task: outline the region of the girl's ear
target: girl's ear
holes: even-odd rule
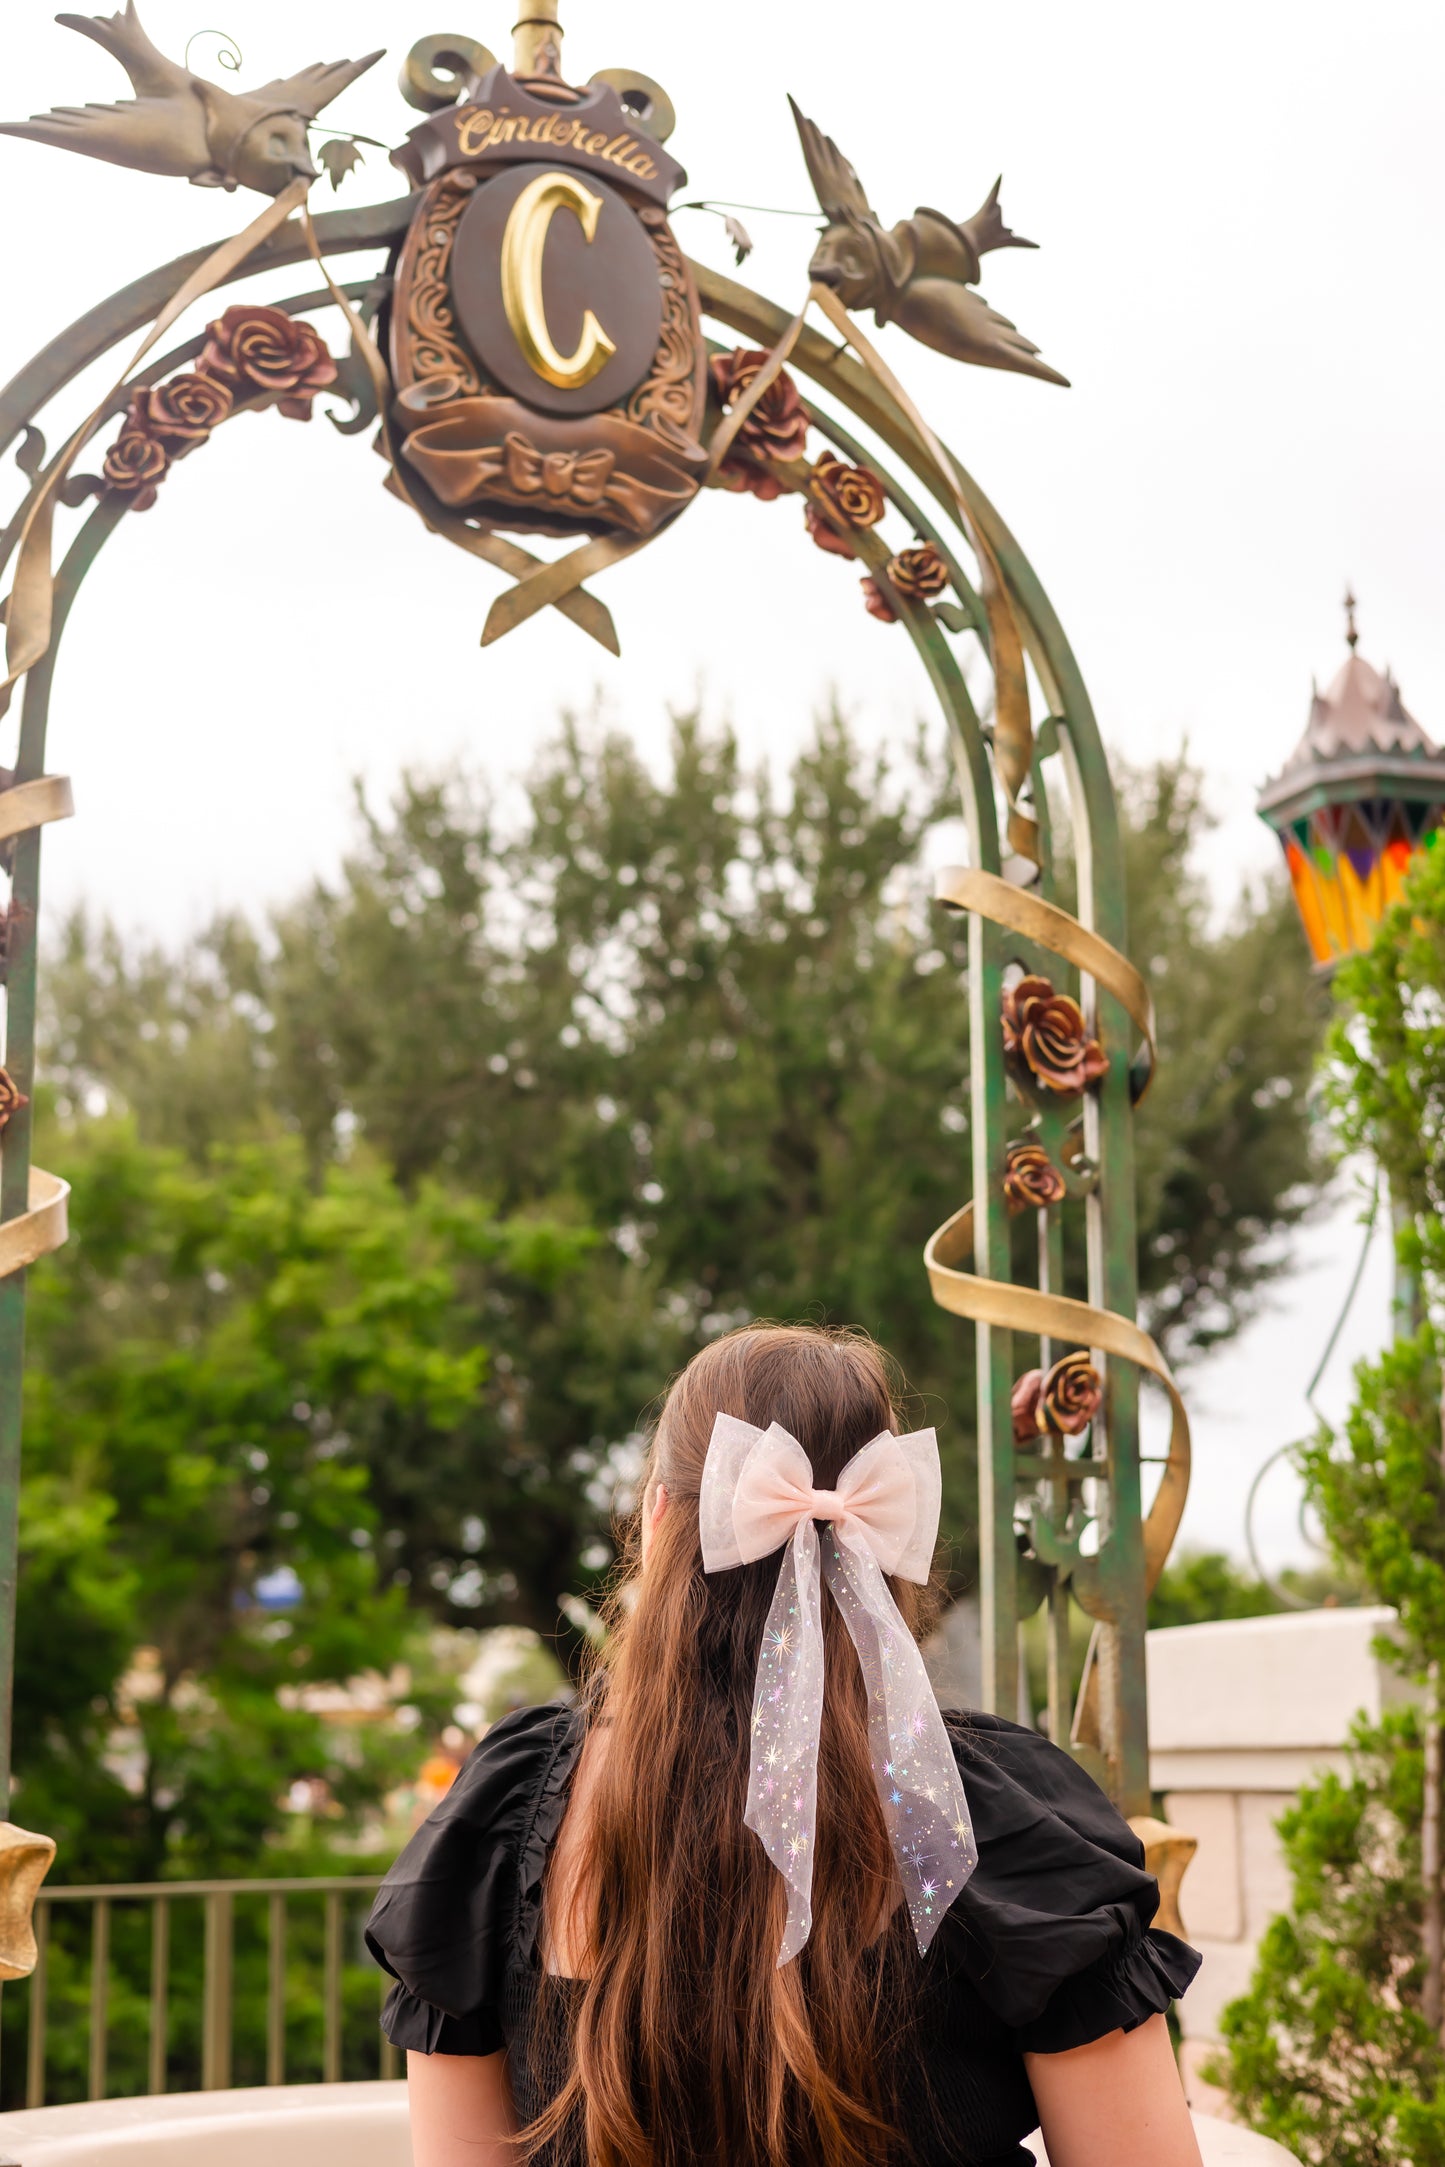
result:
[[[668,1492],[665,1485],[659,1481],[644,1496],[641,1541],[641,1554],[643,1565],[647,1561],[655,1531],[668,1505]]]

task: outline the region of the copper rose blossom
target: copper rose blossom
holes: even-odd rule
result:
[[[1058,1360],[1046,1375],[1037,1367],[1025,1373],[1016,1382],[1010,1399],[1014,1441],[1023,1446],[1050,1432],[1076,1435],[1084,1430],[1097,1413],[1104,1393],[1101,1377],[1086,1351],[1077,1351]]]
[[[1002,1019],[1005,1052],[1024,1063],[1041,1084],[1059,1093],[1077,1093],[1106,1074],[1107,1062],[1098,1040],[1087,1036],[1082,1010],[1071,997],[1056,992],[1050,980],[1029,974],[1003,992]]]
[[[719,479],[730,489],[748,491],[767,501],[781,495],[781,485],[764,462],[789,462],[804,457],[809,423],[795,384],[786,371],[781,371],[760,396],[739,429],[719,471]],[[748,390],[770,357],[760,350],[741,350],[713,357],[710,365],[715,392],[724,409],[732,407]]]
[[[127,426],[153,436],[175,455],[205,440],[213,429],[231,413],[234,398],[228,383],[206,375],[188,372],[135,392]]]
[[[850,558],[855,554],[851,539],[837,528],[819,504],[810,500],[805,507],[805,521],[807,532],[816,545],[826,552]]]
[[[1011,1393],[1011,1412],[1012,1430],[1015,1443],[1022,1445],[1037,1441],[1040,1431],[1038,1413],[1043,1378],[1041,1369],[1035,1368],[1026,1372],[1016,1382]]]
[[[4,1130],[12,1116],[29,1103],[28,1096],[20,1091],[4,1068],[0,1066],[0,1131]]]
[[[897,614],[885,590],[872,575],[866,575],[860,582],[865,606],[870,615],[885,623],[897,622]]]
[[[870,528],[880,522],[887,505],[882,482],[869,468],[851,466],[832,454],[825,454],[816,461],[809,476],[810,500],[807,510],[807,526],[812,539],[825,550],[844,555],[854,554],[846,530]]]
[[[144,429],[136,427],[128,420],[117,440],[106,453],[103,468],[105,480],[114,491],[131,497],[131,510],[144,511],[156,502],[158,486],[168,470],[170,458],[165,446]]]
[[[887,569],[889,579],[899,595],[911,600],[925,600],[942,593],[949,583],[948,567],[935,545],[929,542],[900,552],[890,560]]]
[[[1014,1209],[1047,1208],[1061,1202],[1067,1192],[1064,1177],[1042,1145],[1027,1139],[1013,1141],[1008,1145],[1002,1185],[1006,1199]]]
[[[1103,1397],[1102,1379],[1087,1353],[1081,1350],[1067,1355],[1054,1364],[1043,1381],[1041,1396],[1042,1417],[1048,1427],[1067,1434],[1076,1434],[1084,1430],[1097,1413]]]
[[[314,394],[337,381],[336,363],[312,326],[271,307],[236,303],[208,327],[208,337],[198,365],[202,374],[219,377],[232,386],[237,401],[259,395],[275,401],[284,416],[310,420]]]
[[[879,477],[869,468],[851,466],[833,454],[825,453],[815,463],[810,474],[810,485],[814,493],[839,515],[845,524],[857,528],[869,528],[880,522],[886,508],[885,492]]]
[[[719,485],[735,493],[750,493],[763,502],[773,502],[783,494],[783,485],[767,467],[751,460],[737,457],[730,451],[719,467],[716,478]]]

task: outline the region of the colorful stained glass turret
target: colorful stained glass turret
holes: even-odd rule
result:
[[[1386,910],[1398,897],[1409,865],[1418,852],[1436,844],[1445,807],[1445,757],[1408,712],[1391,673],[1381,674],[1359,655],[1354,594],[1346,593],[1348,657],[1325,691],[1315,690],[1306,731],[1278,776],[1268,783],[1258,799],[1259,814],[1280,836],[1296,902],[1316,965],[1327,970],[1345,956],[1368,948]]]

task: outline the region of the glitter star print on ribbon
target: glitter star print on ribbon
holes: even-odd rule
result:
[[[921,1655],[886,1585],[884,1574],[926,1583],[938,1531],[941,1478],[935,1433],[880,1434],[848,1461],[832,1491],[814,1488],[812,1467],[800,1444],[776,1422],[766,1430],[720,1413],[715,1421],[701,1484],[699,1515],[704,1570],[711,1574],[753,1562],[785,1546],[757,1669],[746,1820],[788,1885],[788,1915],[778,1962],[782,1966],[803,1948],[811,1929],[812,1858],[824,1673],[822,1588],[825,1581],[848,1626],[868,1689],[870,1754],[882,1812],[921,1954],[977,1864],[977,1848],[956,1762]],[[829,1523],[820,1543],[816,1521]]]

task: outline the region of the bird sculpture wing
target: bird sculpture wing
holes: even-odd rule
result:
[[[124,10],[109,17],[62,14],[56,20],[99,44],[123,65],[137,94],[134,100],[61,107],[21,122],[0,124],[0,131],[141,170],[188,177],[208,164],[206,114],[196,91],[196,78],[157,50],[140,24],[131,0]]]
[[[314,64],[287,78],[278,79],[245,94],[248,101],[313,118],[356,79],[382,57],[384,49],[379,49],[359,60]]]
[[[860,219],[876,225],[878,221],[854,169],[832,140],[804,115],[790,95],[789,102],[798,131],[809,176],[821,207],[830,219]]]
[[[961,347],[953,349],[959,358],[978,364],[1024,373],[1067,387],[1069,380],[1039,359],[1040,350],[1009,320],[990,307],[978,292],[949,281],[947,313],[962,334]],[[937,282],[924,280],[913,289],[913,299],[927,308],[927,288]],[[898,317],[905,329],[910,329],[906,309]]]
[[[144,171],[187,177],[209,164],[205,111],[200,99],[187,95],[148,96],[133,101],[58,108],[24,122],[0,123],[1,132]]]
[[[162,98],[189,91],[193,79],[188,70],[165,57],[153,44],[136,16],[134,0],[128,0],[124,12],[108,17],[63,13],[55,17],[58,23],[92,39],[113,55],[126,70],[139,99]]]

